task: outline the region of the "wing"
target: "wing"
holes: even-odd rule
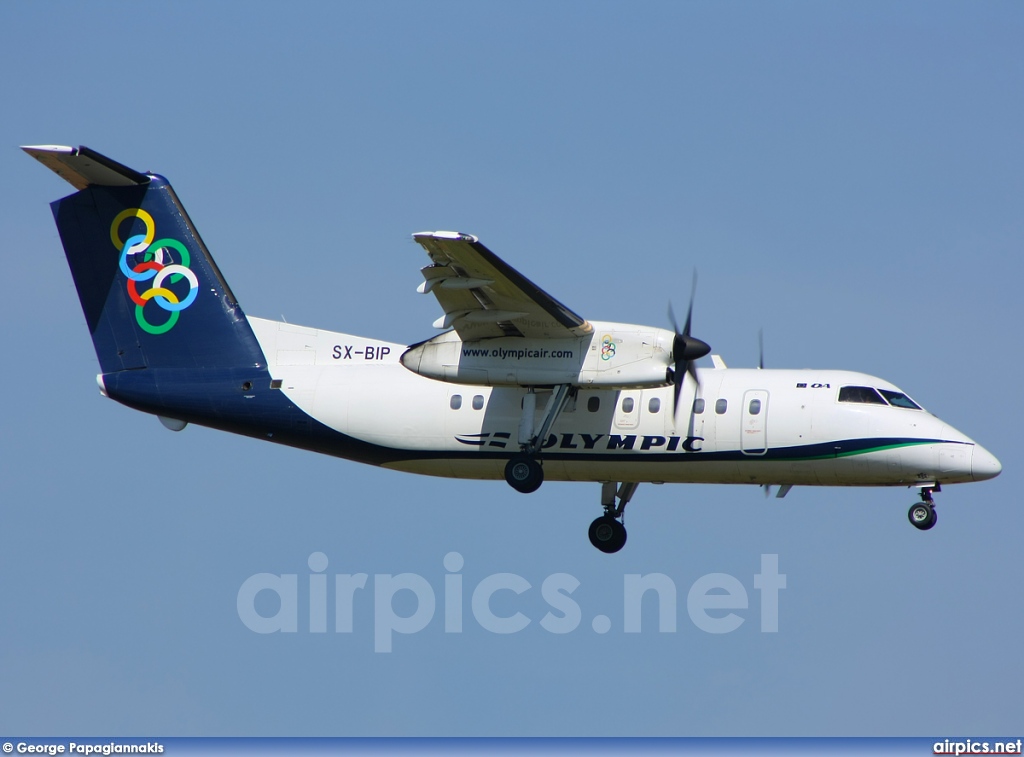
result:
[[[421,269],[425,280],[418,291],[435,295],[445,314],[433,324],[437,328],[453,327],[464,341],[493,337],[520,336],[535,338],[565,338],[582,336],[593,332],[590,324],[510,266],[478,241],[475,236],[456,232],[438,231],[417,233],[412,236],[427,252],[433,263]]]

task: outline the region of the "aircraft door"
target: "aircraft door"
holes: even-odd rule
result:
[[[641,408],[641,391],[635,390],[624,390],[619,392],[614,417],[614,425],[620,429],[632,429],[638,427]]]
[[[741,414],[741,449],[744,454],[751,455],[764,455],[767,450],[766,425],[768,406],[768,392],[763,390],[752,390],[745,392]]]

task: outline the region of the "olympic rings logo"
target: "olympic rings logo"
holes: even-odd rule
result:
[[[603,336],[601,346],[601,359],[606,361],[614,357],[616,350],[616,346],[611,336],[607,334]]]
[[[156,335],[167,333],[177,322],[181,311],[189,307],[198,296],[199,284],[197,276],[189,267],[191,260],[187,248],[178,240],[167,238],[155,240],[155,222],[149,213],[139,208],[130,208],[124,210],[115,217],[110,228],[110,236],[114,247],[120,251],[119,269],[127,278],[127,293],[136,306],[135,315],[137,323],[145,332]],[[145,234],[134,235],[122,242],[119,234],[121,223],[132,218],[138,218],[145,226]],[[151,301],[170,314],[164,324],[154,325],[145,320],[145,304]],[[184,279],[189,283],[188,293],[182,298],[166,285],[176,284]],[[142,261],[130,268],[127,257],[142,255]],[[139,293],[136,284],[145,281],[151,282],[149,289]],[[178,253],[180,264],[173,263],[172,250]]]

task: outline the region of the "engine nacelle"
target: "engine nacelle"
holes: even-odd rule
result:
[[[624,324],[591,321],[595,331],[585,337],[561,339],[533,339],[518,337],[501,337],[465,342],[453,330],[409,348],[401,357],[402,365],[419,375],[451,383],[492,386],[546,386],[564,384],[587,387],[617,389],[662,387],[669,383],[668,375],[674,333],[668,330]]]

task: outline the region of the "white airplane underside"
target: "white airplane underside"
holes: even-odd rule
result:
[[[411,346],[245,316],[165,178],[136,172],[86,148],[39,146],[24,149],[80,190],[51,204],[101,365],[100,388],[106,396],[155,416],[176,431],[191,422],[406,472],[454,478],[502,479],[524,494],[536,490],[544,480],[599,482],[604,513],[590,527],[591,542],[605,552],[618,551],[626,540],[621,514],[641,482],[779,485],[781,497],[793,486],[913,486],[922,493],[909,512],[910,523],[925,531],[937,522],[932,494],[943,485],[990,479],[1002,470],[997,459],[977,443],[924,410],[898,388],[881,379],[848,371],[730,369],[715,355],[715,368],[695,368],[711,348],[691,335],[692,305],[681,330],[670,311],[673,329],[585,320],[514,270],[470,234],[426,231],[413,236],[430,257],[418,291],[435,296],[444,313],[434,325],[444,333]]]

